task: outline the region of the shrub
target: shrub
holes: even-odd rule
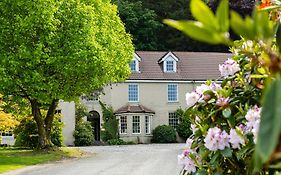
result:
[[[189,116],[192,114],[188,113],[188,110],[184,110],[180,108],[176,111],[177,116],[179,117],[179,121],[180,121],[177,127],[176,126],[176,130],[179,136],[185,140],[192,134],[192,130],[190,128],[191,124],[189,120]]]
[[[176,130],[178,134],[182,139],[186,140],[192,133],[191,129],[190,128],[190,122],[188,120],[184,120],[180,122],[176,128]]]
[[[76,124],[74,134],[75,141],[74,142],[75,146],[88,146],[92,144],[94,140],[94,138],[91,124],[89,123],[91,122],[84,121]]]
[[[112,107],[108,107],[104,104],[101,102],[100,101],[101,108],[102,106],[103,121],[104,121],[103,125],[103,129],[105,129],[101,132],[101,136],[102,140],[106,142],[107,141],[113,139],[117,139],[119,138],[118,131],[118,121],[114,115]]]
[[[123,140],[119,138],[117,139],[111,139],[106,142],[110,145],[125,145],[128,143]]]
[[[158,126],[153,130],[152,135],[153,133],[152,142],[157,143],[172,143],[176,142],[176,132],[173,127],[165,125],[162,125]]]
[[[20,146],[34,148],[38,147],[38,129],[36,124],[32,117],[28,116],[30,117],[25,117],[21,119],[20,124],[15,128],[14,132],[16,140],[15,142],[15,146]],[[55,114],[51,134],[51,139],[52,143],[56,146],[62,146],[63,140],[62,130],[63,124],[60,120],[61,120],[61,115],[59,115]]]

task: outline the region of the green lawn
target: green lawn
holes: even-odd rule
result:
[[[14,148],[10,147],[12,148],[0,148],[0,173],[2,173],[27,166],[32,165],[43,163],[50,161],[61,160],[59,159],[74,157],[82,156],[84,153],[83,153],[79,150],[75,148],[60,148],[59,150],[55,151],[47,151],[49,152],[31,150],[18,148]]]

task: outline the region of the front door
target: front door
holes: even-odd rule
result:
[[[87,119],[91,124],[93,128],[93,133],[96,141],[100,141],[100,116],[98,112],[96,111],[91,111],[90,114],[91,115],[87,117]]]

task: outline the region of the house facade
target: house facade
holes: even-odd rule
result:
[[[119,121],[119,133],[121,138],[126,141],[132,141],[138,143],[150,143],[152,136],[152,130],[156,127],[164,124],[169,125],[175,128],[179,122],[175,112],[180,108],[186,108],[185,94],[195,89],[197,85],[204,83],[207,80],[217,80],[221,77],[217,66],[222,63],[232,55],[223,53],[189,52],[163,52],[141,51],[137,51],[130,65],[132,73],[129,79],[124,82],[109,85],[103,88],[103,93],[99,94],[95,94],[91,97],[81,99],[91,114],[87,119],[91,122],[95,129],[95,139],[100,140],[100,131],[102,128],[102,111],[98,101],[99,100],[107,105],[112,106]]]

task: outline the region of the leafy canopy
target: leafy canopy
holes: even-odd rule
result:
[[[53,99],[58,99],[71,100],[84,93],[88,93],[104,85],[109,82],[115,82],[125,79],[129,74],[129,69],[128,64],[133,55],[133,48],[130,37],[125,31],[123,24],[118,16],[116,7],[107,0],[22,0],[13,1],[6,0],[0,2],[0,68],[0,92],[6,95],[20,96],[29,99],[35,99],[41,104],[50,104]]]

